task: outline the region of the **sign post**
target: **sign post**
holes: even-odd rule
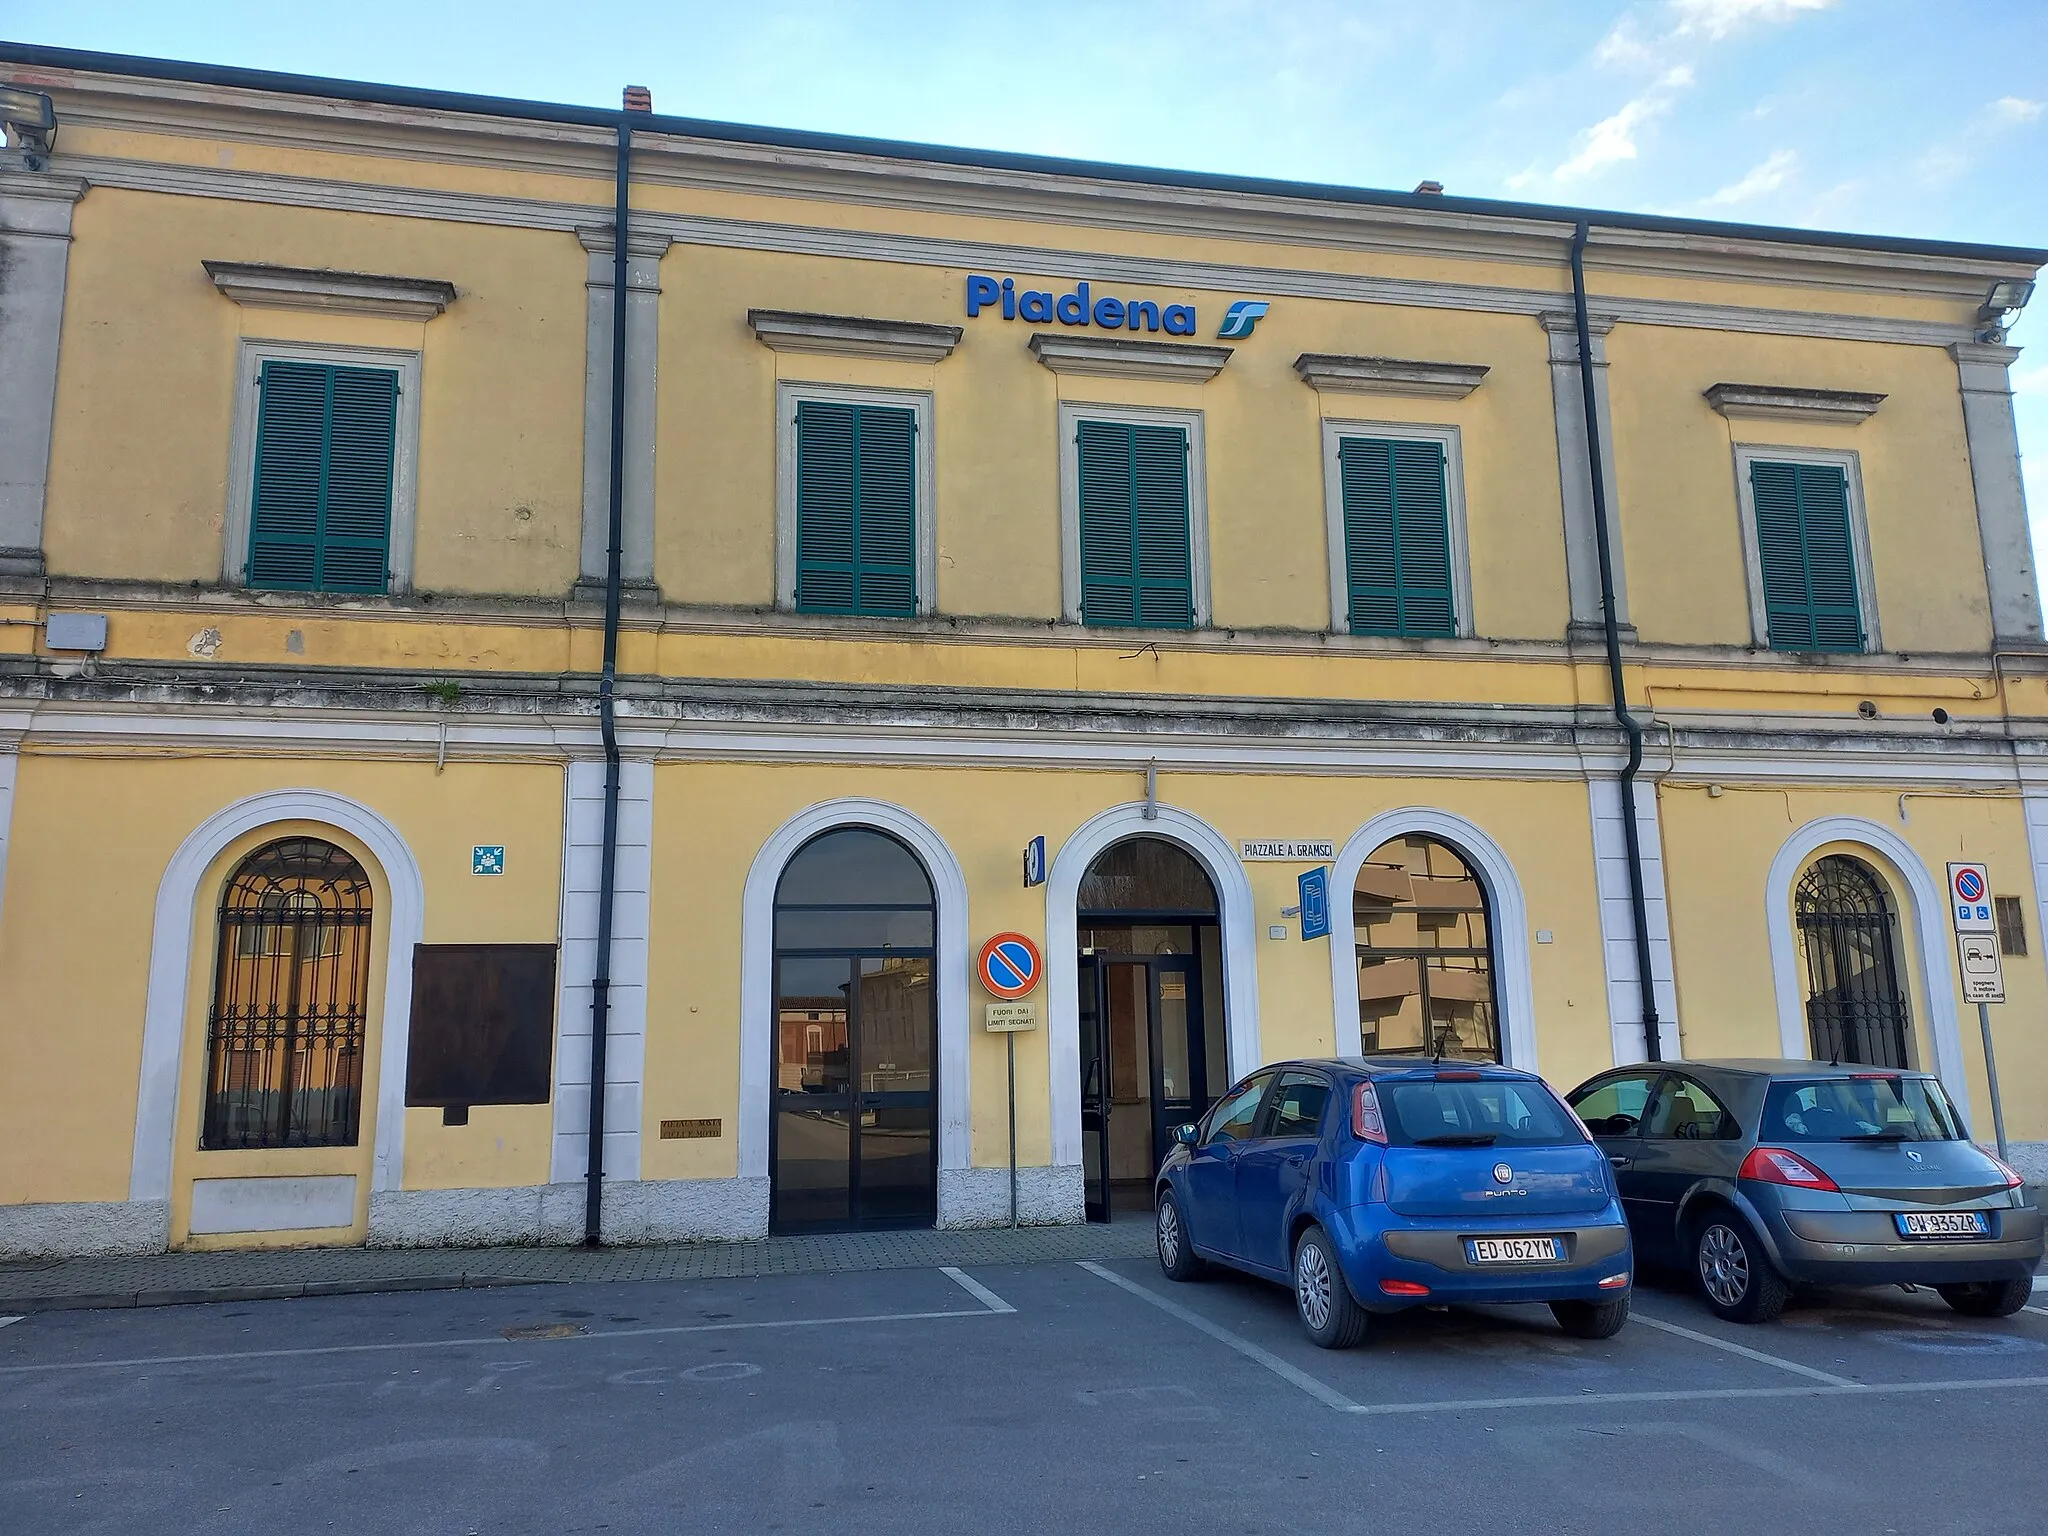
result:
[[[1037,944],[1022,934],[1008,932],[995,935],[980,948],[976,970],[983,987],[1000,1001],[985,1005],[985,1030],[1005,1034],[1007,1065],[1010,1228],[1019,1226],[1015,1068],[1015,1034],[1036,1027],[1036,1005],[1023,999],[1037,986],[1044,968]],[[1043,855],[1041,842],[1039,855],[1041,873]]]
[[[1947,866],[1950,909],[1956,936],[1965,1000],[1976,1002],[1993,1116],[1995,1140],[2000,1158],[2008,1156],[1998,1075],[1988,1009],[1991,1002],[2005,1002],[2001,957],[1986,864],[1955,862]]]

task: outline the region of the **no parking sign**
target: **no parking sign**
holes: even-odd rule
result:
[[[977,973],[984,988],[997,998],[1011,1000],[1024,997],[1037,986],[1043,969],[1040,951],[1032,940],[1021,934],[1010,932],[996,935],[987,941],[981,949],[977,963]]]
[[[1984,863],[1955,862],[1948,865],[1949,894],[1954,928],[1957,933],[1996,931],[1992,899],[1989,891],[1988,868]]]

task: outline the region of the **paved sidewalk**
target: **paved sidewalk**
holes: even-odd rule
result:
[[[1143,1257],[1152,1254],[1152,1224],[1142,1216],[1110,1224],[955,1231],[920,1230],[775,1237],[757,1241],[604,1248],[532,1247],[466,1249],[399,1249],[323,1248],[166,1253],[161,1255],[0,1262],[0,1314],[78,1307],[128,1307],[417,1289],[441,1289],[537,1283],[604,1283],[971,1265],[1008,1265]]]

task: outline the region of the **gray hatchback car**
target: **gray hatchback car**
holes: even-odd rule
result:
[[[1638,1256],[1691,1271],[1711,1309],[1730,1321],[1765,1322],[1777,1316],[1793,1284],[1932,1286],[1957,1312],[1980,1317],[2009,1316],[2027,1304],[2043,1247],[2043,1218],[2019,1174],[1969,1141],[1961,1116],[1937,1079],[1926,1073],[1795,1060],[1749,1059],[1642,1064],[1601,1073],[1567,1096],[1613,1166]]]

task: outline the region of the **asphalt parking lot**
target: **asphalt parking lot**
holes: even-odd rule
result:
[[[2048,1524],[2048,1300],[2004,1323],[1960,1319],[1930,1294],[1835,1292],[1797,1304],[1776,1327],[1723,1325],[1679,1289],[1638,1289],[1636,1321],[1610,1342],[1567,1340],[1542,1308],[1416,1313],[1384,1324],[1362,1350],[1324,1353],[1301,1337],[1284,1291],[1228,1276],[1174,1287],[1149,1262],[1127,1261],[402,1294],[33,1315],[0,1328],[0,1529],[11,1536],[95,1532],[907,1532],[1627,1531],[2014,1532]]]

